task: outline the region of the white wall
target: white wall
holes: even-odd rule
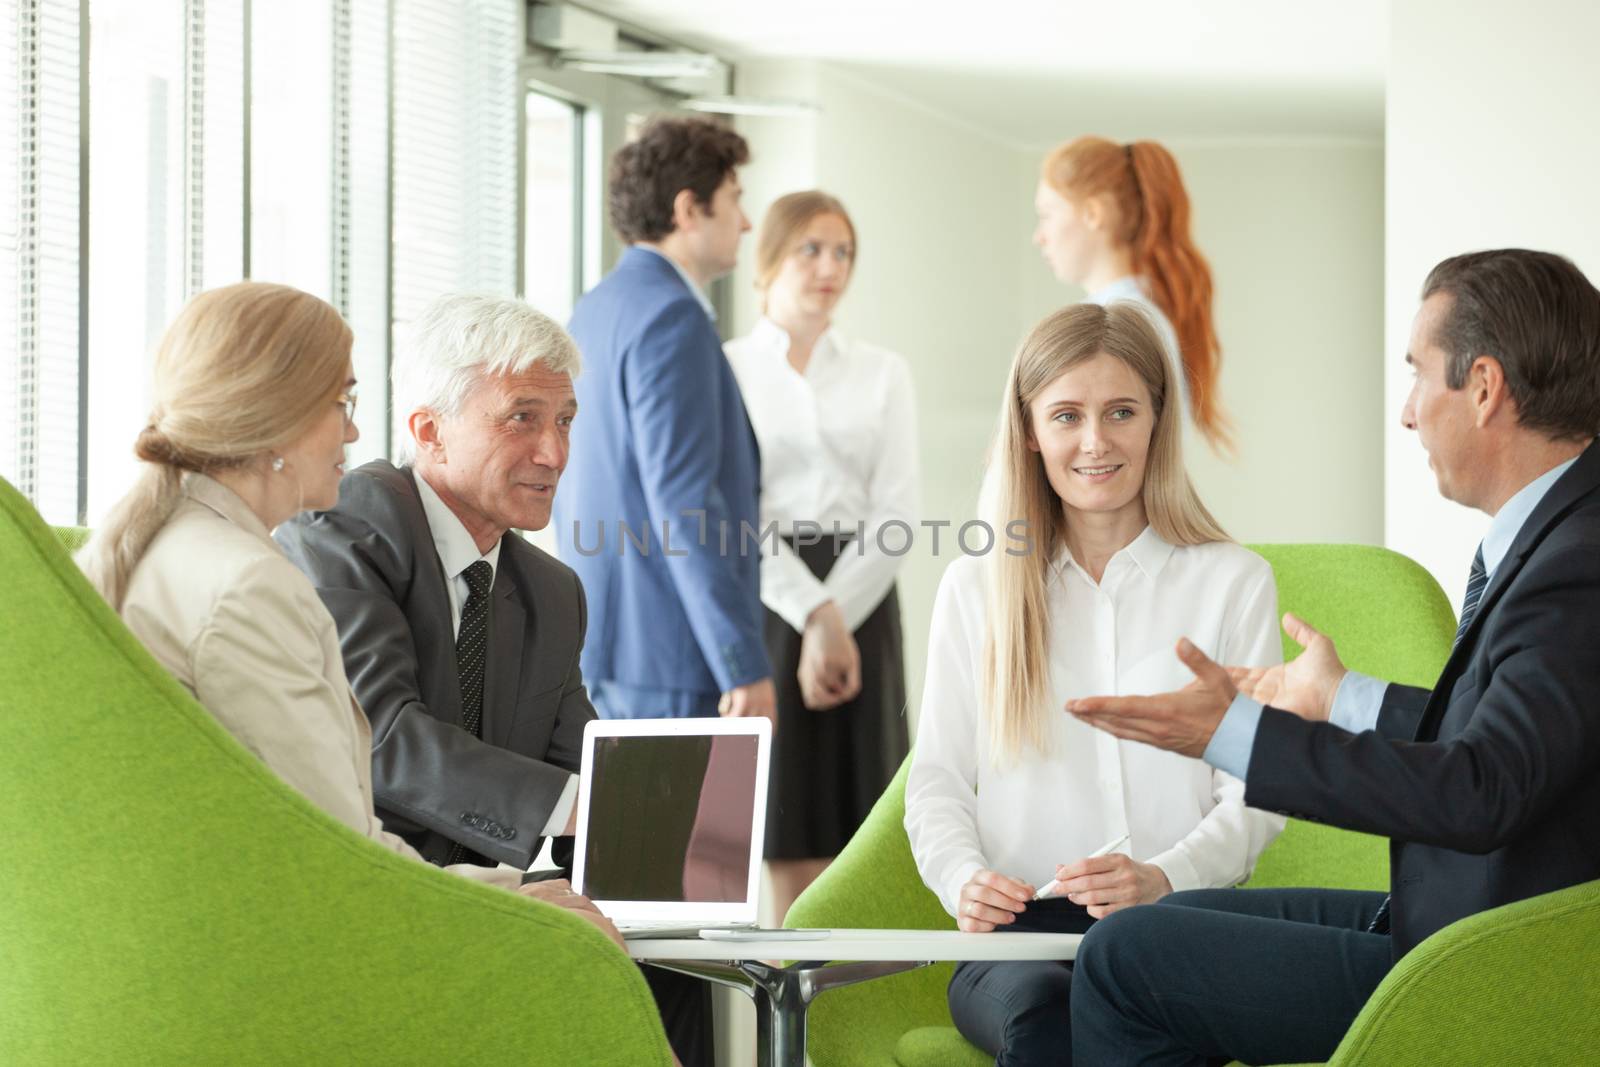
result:
[[[1212,264],[1216,286],[1215,311],[1223,355],[1220,397],[1236,427],[1237,459],[1225,462],[1191,434],[1185,458],[1203,498],[1232,535],[1248,542],[1286,541],[1380,543],[1382,535],[1382,413],[1375,404],[1382,387],[1383,147],[1376,142],[1287,140],[1170,142],[1193,200],[1196,241]]]
[[[1600,132],[1588,114],[1600,92],[1592,45],[1600,38],[1600,7],[1584,0],[1528,0],[1511,15],[1446,0],[1410,0],[1393,6],[1387,115],[1387,180],[1385,448],[1386,544],[1424,563],[1458,604],[1474,550],[1488,524],[1488,517],[1442,500],[1415,435],[1398,426],[1398,413],[1411,382],[1402,360],[1421,284],[1431,266],[1446,256],[1474,249],[1520,245],[1570,256],[1592,279],[1600,278],[1600,213],[1595,200],[1596,175],[1600,173]]]

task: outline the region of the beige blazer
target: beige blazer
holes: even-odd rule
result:
[[[189,474],[184,479],[185,497],[132,572],[121,612],[123,620],[165,668],[237,739],[290,785],[345,825],[392,850],[424,862],[406,841],[385,830],[375,814],[371,781],[371,735],[369,722],[350,692],[334,622],[307,578],[285,557],[258,516],[234,492],[205,475]],[[448,870],[511,889],[520,883],[520,871],[458,864]]]

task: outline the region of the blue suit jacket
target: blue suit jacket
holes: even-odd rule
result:
[[[582,668],[592,687],[615,686],[628,693],[628,715],[714,714],[717,694],[770,676],[758,587],[762,544],[744,532],[758,530],[759,452],[737,383],[710,318],[673,265],[652,251],[629,247],[613,272],[579,301],[569,326],[586,364],[575,384],[579,413],[572,430],[570,459],[555,500],[554,515],[561,558],[578,572],[589,600],[589,637],[582,652]]]

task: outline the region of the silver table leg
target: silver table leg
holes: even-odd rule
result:
[[[926,966],[931,961],[868,961],[831,964],[825,961],[801,961],[779,968],[757,960],[723,962],[676,960],[645,960],[649,965],[698,977],[714,983],[740,989],[753,999],[757,1014],[757,1067],[804,1067],[806,1050],[806,1015],[810,1002],[827,990]]]

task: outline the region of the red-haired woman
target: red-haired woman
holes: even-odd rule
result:
[[[1059,280],[1085,288],[1090,302],[1104,305],[1121,299],[1139,304],[1150,314],[1175,364],[1186,415],[1215,450],[1229,447],[1229,424],[1218,403],[1217,386],[1220,353],[1212,316],[1212,281],[1210,269],[1190,235],[1190,202],[1176,162],[1167,150],[1151,140],[1122,145],[1100,137],[1083,136],[1055,148],[1045,159],[1034,199],[1038,222],[1033,239]]]

